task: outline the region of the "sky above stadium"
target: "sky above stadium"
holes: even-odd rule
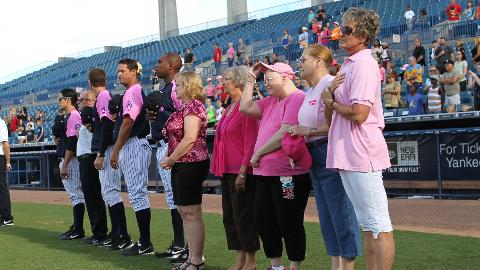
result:
[[[136,1],[126,0],[24,0],[22,1],[0,1],[0,9],[3,13],[0,19],[2,42],[0,42],[0,78],[13,77],[15,73],[51,61],[56,62],[59,56],[65,56],[92,49],[158,33],[158,0],[140,0]],[[178,19],[180,28],[198,24],[227,17],[227,0],[177,0]],[[288,3],[295,2],[295,0],[247,0],[249,12]]]

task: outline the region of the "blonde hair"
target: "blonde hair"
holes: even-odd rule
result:
[[[182,95],[186,98],[191,100],[195,100],[204,101],[205,97],[202,85],[202,81],[199,75],[191,70],[187,72],[181,72],[176,74],[175,79],[176,83],[181,83],[183,88]]]
[[[306,47],[306,50],[308,50],[308,54],[317,59],[322,58],[326,68],[328,69],[332,66],[333,60],[333,56],[329,48],[325,46],[317,44],[311,44]]]
[[[480,45],[480,37],[477,37],[473,40],[475,41],[475,45],[478,45],[476,46]]]

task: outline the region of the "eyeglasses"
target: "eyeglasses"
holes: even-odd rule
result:
[[[347,36],[348,36],[354,33],[355,31],[356,30],[351,27],[347,26],[342,26],[341,25],[340,30],[342,33],[343,34]]]
[[[58,101],[60,102],[61,101],[65,99],[71,99],[71,97],[59,97]]]

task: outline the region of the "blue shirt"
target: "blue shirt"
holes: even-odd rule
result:
[[[423,97],[421,94],[418,93],[413,96],[409,94],[407,95],[406,99],[406,103],[409,113],[409,115],[419,115],[424,114],[423,106],[424,102]]]

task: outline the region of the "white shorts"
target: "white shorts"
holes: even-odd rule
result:
[[[443,105],[456,105],[461,104],[460,94],[454,94],[456,95],[446,96],[445,94],[445,104]]]
[[[368,172],[369,173],[340,170],[339,172],[346,192],[353,205],[358,221],[364,232],[365,231],[371,231],[376,240],[380,232],[392,232],[393,230],[389,214],[387,197],[383,183],[382,171]]]

